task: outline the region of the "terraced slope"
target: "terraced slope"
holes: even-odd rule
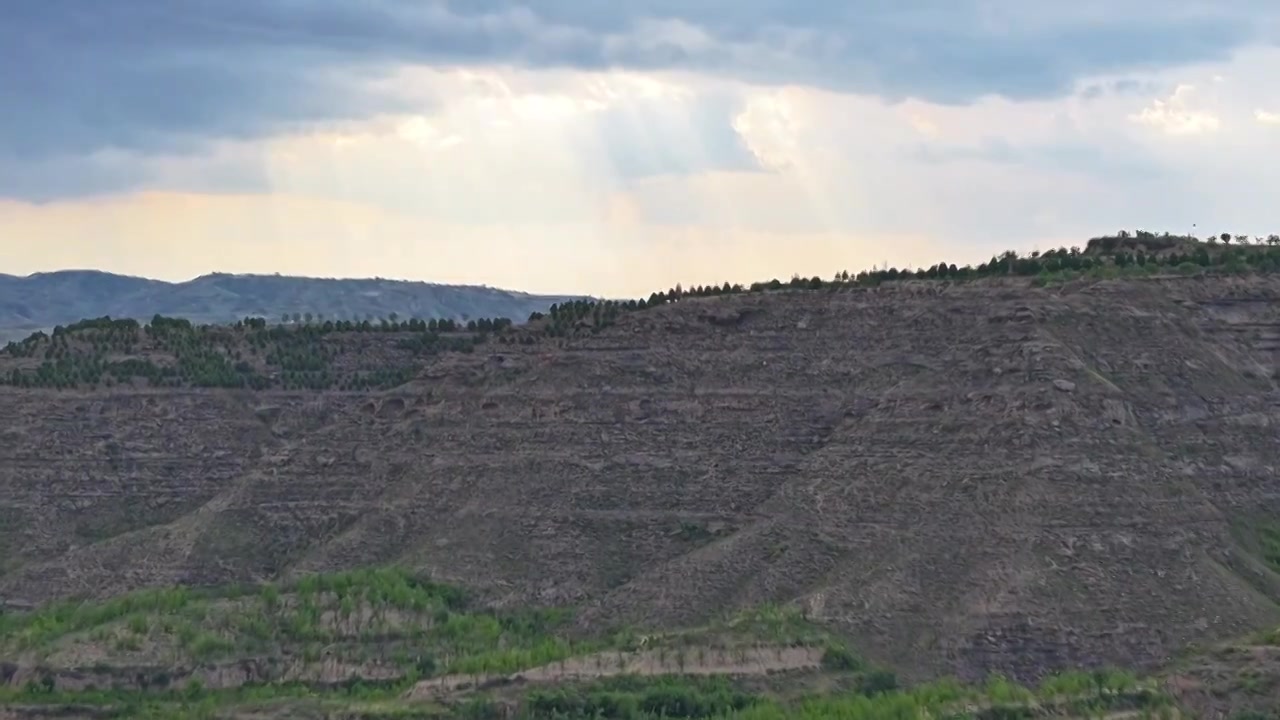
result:
[[[1280,278],[1244,276],[1102,281],[1036,288],[1022,280],[767,293],[693,299],[626,315],[593,335],[519,340],[429,357],[414,381],[383,391],[196,390],[118,385],[93,391],[1,387],[0,468],[0,597],[18,606],[74,594],[108,595],[139,586],[290,578],[309,572],[399,562],[475,591],[498,606],[573,605],[580,629],[687,626],[765,602],[796,602],[872,656],[914,676],[953,672],[968,679],[996,669],[1027,680],[1054,669],[1110,663],[1147,670],[1189,644],[1229,638],[1279,621],[1280,577],[1264,562],[1256,528],[1278,516],[1275,476],[1280,450],[1275,372],[1280,354]],[[354,357],[397,342],[394,332],[341,346]]]
[[[1063,673],[1026,689],[997,676],[971,687],[947,680],[903,689],[892,672],[872,666],[793,608],[767,607],[704,626],[646,634],[630,631],[584,638],[565,634],[567,614],[559,611],[496,612],[477,607],[461,592],[392,567],[335,574],[308,575],[290,583],[192,590],[180,588],[135,592],[103,602],[61,603],[0,619],[0,689],[0,719],[19,720],[38,718],[513,718],[563,720],[608,717],[621,720],[762,718],[1007,717],[1179,717],[1172,694],[1156,681],[1118,671]]]

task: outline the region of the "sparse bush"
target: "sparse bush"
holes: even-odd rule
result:
[[[852,651],[841,645],[828,645],[824,651],[821,660],[821,664],[825,669],[835,671],[854,671],[862,668],[862,663]]]
[[[876,669],[867,673],[859,682],[859,691],[867,695],[876,695],[897,690],[899,686],[895,672],[880,669]]]
[[[1140,230],[1090,239],[1084,251],[1074,247],[1025,254],[1008,251],[976,266],[941,263],[916,269],[885,268],[836,273],[830,281],[796,275],[786,284],[776,279],[744,286],[728,283],[669,288],[635,300],[576,300],[551,305],[546,313],[530,314],[531,331],[511,335],[512,320],[501,318],[442,318],[401,320],[393,313],[383,320],[334,320],[299,312],[283,315],[283,324],[269,326],[264,318],[248,317],[229,327],[195,326],[188,320],[157,315],[145,325],[126,319],[96,318],[55,328],[50,336],[40,332],[6,345],[2,353],[14,358],[40,357],[44,360],[35,370],[10,369],[0,375],[0,383],[21,387],[61,389],[140,382],[159,387],[324,389],[365,390],[396,387],[414,378],[424,359],[444,353],[470,353],[493,336],[504,344],[536,344],[539,338],[565,338],[599,332],[615,324],[623,314],[674,304],[691,297],[709,297],[746,292],[801,291],[915,280],[963,282],[992,277],[1026,277],[1032,285],[1041,286],[1083,278],[1100,279],[1168,273],[1187,275],[1202,273],[1280,272],[1280,234],[1249,244],[1226,232],[1203,243],[1195,238]],[[401,333],[395,344],[411,358],[370,368],[337,370],[334,360],[353,351],[324,338],[372,333]],[[132,356],[144,340],[172,361]],[[245,350],[265,363],[262,373],[246,358]]]

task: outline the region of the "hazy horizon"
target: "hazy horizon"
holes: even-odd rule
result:
[[[331,281],[381,281],[428,284],[449,287],[478,287],[534,295],[585,295],[585,293],[571,291],[567,292],[532,293],[516,288],[503,287],[481,283],[444,283],[426,279],[415,279],[384,276],[332,276],[298,275],[276,272],[231,272],[212,270],[188,277],[172,278],[163,278],[123,272],[118,272],[88,267],[66,267],[53,270],[40,270],[22,274],[0,272],[0,277],[9,277],[21,280],[44,275],[52,275],[62,273],[100,273],[140,280],[160,282],[170,284],[182,284],[217,275],[228,275],[240,277],[252,277]]]
[[[143,0],[105,4],[22,4],[0,26],[0,62],[15,82],[0,82],[0,103],[17,110],[0,117],[0,271],[16,275],[78,267],[179,282],[214,272],[399,279],[536,292],[635,298],[664,287],[853,272],[884,263],[900,267],[982,262],[996,252],[1075,245],[1120,228],[1262,235],[1280,231],[1280,173],[1264,161],[1280,149],[1280,6],[1252,1],[1036,5],[1005,0],[843,5],[712,0],[692,6],[624,0],[608,5],[556,0],[424,4],[390,0],[373,7],[240,0],[175,9]]]

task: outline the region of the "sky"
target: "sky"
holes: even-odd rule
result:
[[[178,281],[214,271],[398,278],[625,297],[673,286],[820,275],[875,266],[981,262],[997,252],[1073,245],[1119,228],[1266,235],[1280,227],[1280,4],[1269,0],[846,0],[459,0],[9,0],[0,29],[0,273],[92,268]]]

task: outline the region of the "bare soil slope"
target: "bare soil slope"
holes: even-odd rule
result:
[[[108,595],[137,586],[253,580],[399,561],[476,590],[499,605],[575,604],[588,626],[688,624],[765,601],[797,601],[860,644],[872,657],[920,674],[1004,672],[1030,678],[1050,669],[1103,663],[1152,668],[1191,642],[1219,641],[1280,621],[1280,582],[1245,529],[1278,517],[1280,277],[1252,276],[1092,282],[1036,289],[1025,283],[907,284],[837,291],[790,291],[696,299],[630,314],[593,336],[480,346],[474,354],[441,353],[410,383],[382,392],[104,388],[93,391],[0,387],[0,598],[19,606],[74,594]]]

